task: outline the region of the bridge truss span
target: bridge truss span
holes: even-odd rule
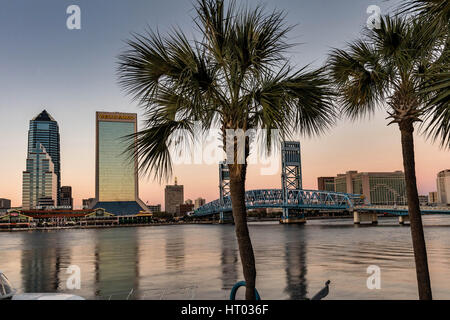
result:
[[[287,190],[285,198],[282,189],[264,189],[260,190],[255,190],[247,191],[245,195],[246,209],[270,208],[291,209],[296,209],[300,210],[304,209],[321,210],[352,210],[355,205],[360,204],[362,200],[360,195],[349,194],[333,192],[309,190]],[[231,199],[229,195],[220,199],[213,201],[197,209],[194,214],[196,216],[205,216],[212,215],[223,212],[232,212]]]

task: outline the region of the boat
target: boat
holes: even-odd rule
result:
[[[26,294],[14,295],[11,300],[50,300],[54,301],[59,300],[85,300],[85,299],[79,296],[70,294],[52,293],[28,293],[30,294]]]
[[[79,296],[70,294],[54,293],[31,293],[17,294],[17,292],[11,284],[6,276],[0,270],[0,300],[86,300]]]
[[[14,295],[15,295],[16,291],[12,286],[9,281],[7,277],[0,271],[0,300],[11,300]]]

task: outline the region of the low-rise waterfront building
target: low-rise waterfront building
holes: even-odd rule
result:
[[[113,214],[107,212],[101,208],[96,209],[86,210],[13,210],[11,211],[0,219],[0,228],[16,228],[39,227],[60,227],[83,226],[111,226],[119,224],[119,217]]]
[[[10,212],[0,216],[0,229],[24,228],[28,228],[32,226],[31,225],[33,219],[31,217],[21,214],[17,212]]]

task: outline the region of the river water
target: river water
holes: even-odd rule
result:
[[[19,292],[61,292],[77,294],[90,299],[227,299],[231,288],[238,281],[243,279],[233,225],[179,225],[130,228],[100,229],[76,229],[70,230],[0,233],[0,270],[4,272]],[[257,287],[262,299],[301,299],[310,297],[323,287],[326,280],[331,280],[330,294],[326,299],[417,299],[417,293],[413,254],[409,226],[399,226],[396,218],[381,218],[377,226],[368,225],[354,226],[351,220],[313,220],[304,225],[281,225],[275,222],[250,223],[250,230],[255,251],[257,267]],[[433,293],[435,299],[450,299],[450,217],[440,216],[424,216],[424,221]],[[367,289],[367,268],[373,264],[380,268],[381,289]],[[73,282],[67,272],[70,265],[78,266],[81,273],[81,289],[68,290]]]

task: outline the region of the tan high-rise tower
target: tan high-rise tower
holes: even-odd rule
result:
[[[126,215],[135,215],[142,211],[148,211],[147,207],[139,198],[138,175],[138,162],[132,158],[127,150],[131,142],[126,137],[137,133],[137,115],[132,113],[96,112],[96,199],[94,203],[94,208],[104,208],[108,212],[121,216]]]

